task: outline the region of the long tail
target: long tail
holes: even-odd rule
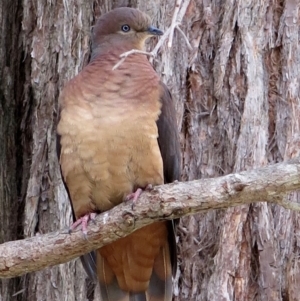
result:
[[[155,260],[149,284],[147,290],[143,292],[130,292],[122,290],[119,285],[116,277],[104,258],[97,251],[97,269],[102,301],[172,301],[172,272],[169,247],[168,241],[166,244],[161,249]]]
[[[149,225],[132,233],[128,236],[120,239],[93,252],[82,256],[81,260],[86,271],[92,280],[100,284],[101,301],[172,301],[172,272],[175,277],[177,264],[175,232],[173,222],[169,221],[167,222],[160,222]]]

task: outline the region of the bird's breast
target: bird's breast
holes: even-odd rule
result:
[[[157,141],[158,133],[156,122],[160,113],[159,92],[151,82],[144,80],[142,85],[134,88],[134,84],[129,81],[122,82],[115,79],[111,83],[105,82],[101,85],[91,87],[90,82],[85,88],[79,85],[73,89],[73,93],[68,93],[69,100],[64,98],[58,130],[61,137],[62,152],[61,157],[61,165],[63,174],[71,195],[72,199],[90,199],[91,207],[103,211],[109,209],[123,200],[125,196],[137,188],[146,186],[150,184],[155,185],[163,183],[163,169],[161,156]],[[73,202],[73,204],[80,206],[80,200]],[[82,210],[74,208],[77,212]],[[85,207],[82,211],[86,211]]]

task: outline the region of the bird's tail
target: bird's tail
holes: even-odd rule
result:
[[[155,260],[147,291],[137,292],[125,291],[121,289],[115,274],[109,266],[104,258],[97,251],[97,272],[100,285],[101,297],[101,301],[172,301],[172,273],[170,255],[168,241],[161,249]]]

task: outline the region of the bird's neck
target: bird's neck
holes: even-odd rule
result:
[[[119,56],[123,53],[124,53],[133,49],[141,50],[145,50],[144,44],[144,40],[142,43],[138,41],[137,42],[129,41],[123,41],[125,40],[119,41],[104,40],[100,43],[99,43],[94,47],[92,47],[91,61],[95,59],[96,57],[107,54],[111,54]]]

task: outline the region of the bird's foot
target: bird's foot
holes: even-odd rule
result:
[[[138,188],[135,192],[131,193],[126,196],[125,201],[129,201],[132,200],[134,202],[138,201],[137,200],[140,196],[143,191],[141,188]]]
[[[132,200],[133,204],[136,202],[144,190],[145,191],[149,191],[153,189],[153,186],[150,184],[148,184],[145,189],[139,188],[134,192],[127,195],[125,199],[125,201],[127,201]]]
[[[78,226],[82,226],[81,227],[82,232],[86,238],[87,232],[87,225],[90,220],[93,221],[95,219],[96,215],[96,213],[89,213],[85,215],[78,219],[71,225],[69,229],[69,233],[70,233],[75,230]]]

